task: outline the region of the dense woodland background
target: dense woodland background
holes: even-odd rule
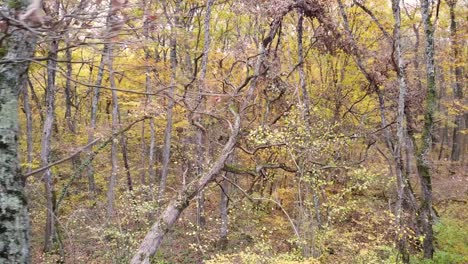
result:
[[[19,0],[2,0],[0,31],[0,111],[4,124],[19,121],[19,158],[29,208],[31,263],[422,263],[468,263],[467,196],[467,137],[468,107],[466,103],[468,6],[467,0],[412,1],[386,0],[168,0],[164,1],[148,0],[35,0],[27,5]],[[2,125],[0,147],[17,130]],[[2,189],[12,183],[2,169]],[[0,255],[0,263],[9,263],[5,254]],[[6,151],[0,165],[8,163]]]

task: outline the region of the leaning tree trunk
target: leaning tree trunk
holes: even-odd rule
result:
[[[429,0],[421,0],[421,11],[425,34],[425,47],[426,63],[427,85],[427,92],[424,119],[424,124],[422,138],[422,143],[418,150],[417,157],[417,167],[420,177],[422,193],[422,204],[420,209],[420,213],[424,239],[423,245],[424,253],[424,257],[429,259],[433,257],[434,248],[433,241],[433,230],[432,226],[433,222],[432,210],[432,191],[430,153],[432,148],[432,141],[434,126],[434,117],[436,106],[436,85],[435,78],[434,45],[434,28],[431,19],[431,9]]]
[[[206,171],[198,181],[192,184],[185,185],[177,195],[171,200],[162,214],[157,220],[145,237],[131,261],[131,264],[149,264],[151,258],[158,250],[165,236],[173,226],[182,213],[189,205],[190,201],[214,179],[224,166],[226,161],[233,151],[238,139],[241,127],[241,116],[243,116],[248,108],[254,96],[254,92],[257,86],[257,82],[261,67],[264,62],[267,48],[275,36],[281,22],[283,16],[279,16],[271,23],[269,35],[263,40],[260,54],[257,59],[255,70],[255,78],[252,79],[244,100],[239,107],[239,112],[236,112],[234,105],[230,105],[229,110],[234,116],[234,121],[231,127],[231,135],[221,151],[218,157],[213,163],[210,169]]]
[[[6,50],[6,55],[0,59],[0,101],[0,231],[0,263],[30,263],[29,244],[29,222],[26,198],[23,190],[24,186],[24,182],[20,174],[18,156],[18,131],[19,127],[18,112],[18,102],[19,92],[26,79],[26,74],[29,64],[28,58],[32,58],[36,42],[36,38],[31,32],[12,27],[11,34],[3,43]],[[19,10],[5,10],[7,15],[13,16]],[[21,6],[26,7],[26,1],[17,1]]]
[[[150,257],[154,255],[161,244],[163,239],[178,219],[183,211],[187,208],[190,202],[199,192],[199,191],[204,189],[208,183],[212,181],[215,176],[219,173],[224,166],[224,164],[232,152],[237,141],[240,129],[240,116],[235,112],[236,117],[233,126],[233,130],[229,139],[217,160],[213,164],[211,168],[199,179],[197,183],[188,185],[179,192],[176,198],[172,199],[169,204],[148,233],[146,235],[137,252],[133,257],[131,261],[132,264],[150,264]]]

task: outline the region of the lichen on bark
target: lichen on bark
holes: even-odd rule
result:
[[[14,29],[11,33],[5,44],[6,50],[3,58],[7,63],[0,64],[0,176],[0,263],[29,263],[29,221],[26,200],[23,192],[24,182],[19,170],[18,158],[17,154],[18,146],[18,96],[20,88],[23,83],[29,63],[25,62],[16,62],[18,58],[29,58],[33,56],[36,37],[32,34],[24,30]],[[25,1],[15,1],[18,5],[15,9],[25,6]],[[9,10],[8,14],[14,14],[13,10]]]

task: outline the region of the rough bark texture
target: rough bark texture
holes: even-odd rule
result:
[[[409,255],[406,244],[407,237],[405,231],[405,227],[403,209],[402,205],[404,200],[404,196],[406,185],[404,174],[404,166],[402,154],[406,147],[405,118],[405,106],[407,90],[406,78],[403,57],[402,59],[401,42],[401,33],[400,31],[401,23],[400,0],[392,0],[392,9],[395,22],[394,27],[394,59],[397,65],[397,74],[399,89],[397,121],[397,133],[398,143],[395,148],[394,155],[396,167],[397,183],[397,190],[398,198],[395,209],[396,223],[399,232],[397,232],[397,243],[398,249],[402,257],[403,263],[409,263]]]
[[[455,73],[455,81],[453,85],[453,90],[454,98],[459,101],[463,104],[464,79],[463,74],[463,69],[462,62],[460,56],[460,44],[457,38],[457,25],[456,21],[455,12],[456,1],[447,1],[450,11],[450,25],[451,45],[453,60],[455,63],[454,71]],[[464,150],[463,141],[464,136],[461,132],[462,129],[464,129],[463,122],[463,115],[457,115],[454,120],[455,126],[453,130],[453,136],[451,158],[452,161],[459,161],[461,154],[462,150]]]
[[[50,43],[49,58],[47,62],[47,75],[46,100],[46,114],[43,129],[41,144],[41,160],[42,166],[47,166],[50,162],[51,142],[55,117],[55,97],[56,91],[55,82],[57,62],[57,57],[58,41],[54,40]],[[44,237],[44,251],[46,252],[51,251],[54,240],[55,232],[55,193],[53,177],[51,170],[47,169],[44,173],[43,179],[45,185],[46,207],[46,223]]]
[[[107,212],[109,217],[113,216],[114,211],[115,189],[117,178],[118,165],[117,148],[118,140],[113,140],[111,147],[111,166],[112,164],[111,174],[109,178],[109,182],[107,196],[107,203],[108,201]],[[113,105],[112,112],[112,129],[113,135],[119,131],[120,127],[119,119],[118,115],[119,115],[117,91],[115,90],[112,90],[112,101]],[[112,44],[109,44],[108,51],[108,61],[109,79],[111,87],[113,89],[115,88],[115,81],[113,69],[113,60],[112,55],[113,53]]]
[[[432,146],[432,141],[434,126],[434,117],[436,106],[436,86],[435,73],[434,50],[434,30],[431,19],[431,9],[429,0],[421,0],[421,11],[425,34],[425,54],[426,58],[427,92],[422,140],[422,144],[418,150],[417,157],[417,166],[421,182],[422,198],[422,204],[420,209],[420,213],[424,239],[423,245],[424,253],[424,257],[429,259],[433,257],[434,248],[433,241],[433,236],[432,201],[432,193],[431,170],[430,153]]]
[[[26,198],[23,192],[24,183],[19,171],[18,154],[18,99],[20,88],[26,80],[26,73],[29,65],[29,61],[20,61],[16,63],[0,64],[0,263],[29,263],[29,223]],[[33,56],[36,39],[34,35],[27,31],[15,29],[4,44],[7,49],[7,54],[2,59],[14,61],[21,58],[29,58]],[[13,10],[9,10],[11,15],[15,12]],[[24,1],[19,3],[25,5]]]

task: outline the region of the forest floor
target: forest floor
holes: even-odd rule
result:
[[[341,202],[337,203],[332,211],[334,216],[330,223],[322,229],[314,227],[313,242],[317,245],[309,250],[321,257],[308,259],[302,258],[293,230],[283,211],[272,203],[251,203],[239,194],[232,197],[233,201],[230,205],[228,242],[224,246],[219,240],[219,200],[206,200],[206,227],[202,230],[196,230],[196,204],[194,203],[184,212],[175,229],[169,233],[155,259],[155,264],[190,263],[312,263],[395,263],[394,259],[393,241],[394,237],[393,218],[389,210],[392,206],[387,198],[393,194],[381,191],[381,182],[376,182],[364,190],[355,190],[344,195]],[[151,215],[135,205],[122,203],[113,226],[101,224],[106,222],[104,197],[96,203],[83,202],[85,198],[77,192],[76,197],[72,198],[74,203],[81,203],[80,208],[70,211],[65,208],[59,220],[62,230],[63,253],[65,257],[65,263],[127,263],[135,247],[149,228]],[[439,163],[433,178],[434,205],[440,217],[439,222],[435,225],[437,254],[433,263],[468,263],[468,231],[466,206],[468,195],[468,179],[464,168],[459,167],[450,171]],[[33,234],[32,240],[34,253],[32,263],[58,263],[61,249],[57,247],[56,254],[42,254],[43,211],[39,200],[31,203]],[[288,190],[283,190],[281,201],[285,209],[293,216],[294,200],[287,194]],[[207,189],[207,197],[218,197],[219,189],[216,184]],[[413,246],[417,248],[418,241],[414,242]],[[125,201],[125,197],[120,197],[121,201]],[[415,257],[413,263],[419,263]],[[420,254],[417,250],[414,255]]]

